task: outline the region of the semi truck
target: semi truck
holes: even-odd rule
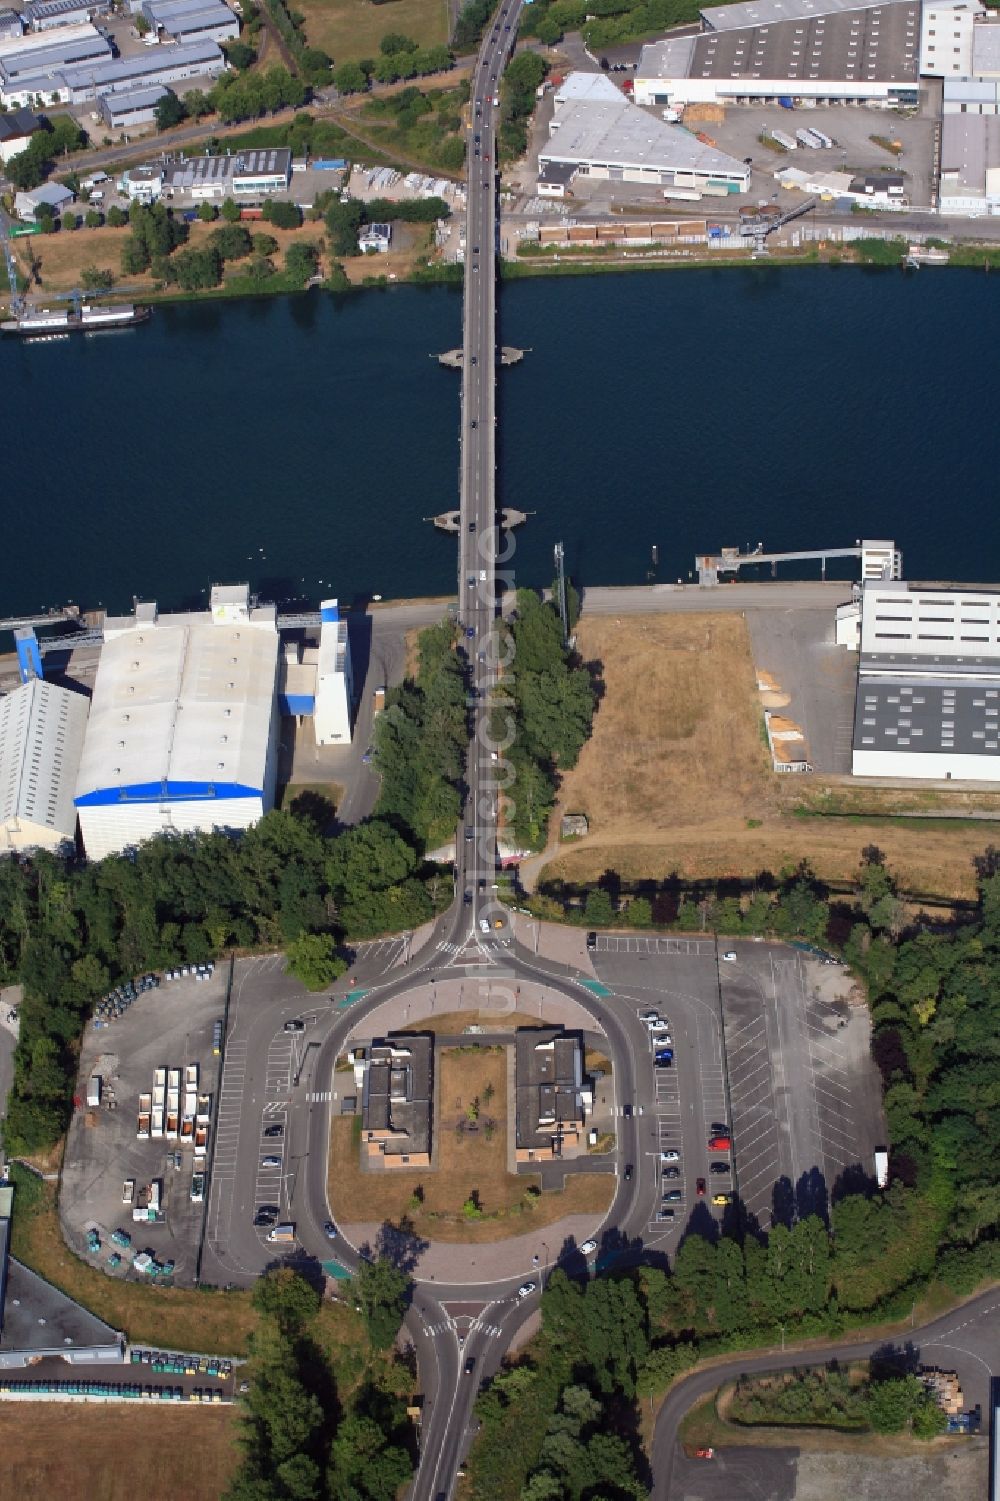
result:
[[[889,1161],[888,1152],[883,1146],[874,1150],[874,1168],[876,1181],[879,1188],[884,1189],[888,1186],[889,1178]]]

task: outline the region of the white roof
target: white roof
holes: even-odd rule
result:
[[[685,36],[642,46],[636,74],[637,79],[654,78],[679,79],[689,77],[697,36]]]
[[[40,679],[31,680],[0,699],[0,827],[12,821],[31,823],[70,841],[75,837],[76,815],[73,798],[88,716],[88,700],[83,696]]]
[[[549,142],[540,150],[540,160],[583,164],[587,163],[665,171],[694,172],[710,176],[715,173],[746,178],[749,171],[742,162],[704,144],[682,127],[665,123],[636,106],[615,90],[616,99],[599,98],[568,103],[554,112]]]
[[[720,31],[772,24],[780,21],[808,19],[837,14],[841,12],[868,9],[906,2],[906,0],[746,0],[746,2],[702,8],[701,15],[709,29]]]
[[[622,93],[603,72],[594,73],[574,72],[568,75],[555,91],[554,100],[557,106],[566,101],[589,99],[604,99],[619,100],[623,98]]]
[[[77,800],[98,803],[120,801],[120,790],[167,786],[167,798],[205,796],[224,786],[263,791],[278,668],[279,637],[275,625],[248,619],[214,624],[210,613],[167,615],[126,626],[126,620],[109,621],[96,679],[89,726],[77,786]],[[143,795],[133,789],[133,801]]]
[[[942,118],[940,165],[941,182],[940,188],[942,196],[952,196],[956,187],[978,194],[986,193],[986,171],[1000,166],[1000,116],[982,116],[974,114],[945,114]]]
[[[862,599],[861,655],[894,658],[904,662],[911,657],[957,660],[1000,657],[1000,594],[995,587],[988,589],[913,586],[905,581],[865,582]]]
[[[46,203],[56,208],[73,201],[74,197],[72,190],[61,184],[54,182],[49,182],[32,189],[17,193],[15,197],[15,207],[20,203],[30,207],[34,207]]]
[[[92,41],[99,37],[98,29],[88,21],[65,26],[48,28],[40,32],[30,32],[23,35],[4,39],[0,44],[0,60],[29,53],[87,40]]]
[[[972,71],[976,77],[1000,75],[1000,25],[995,21],[982,20],[975,23],[973,28]]]

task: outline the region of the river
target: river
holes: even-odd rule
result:
[[[644,582],[658,547],[657,580],[687,578],[695,552],[763,541],[768,549],[850,545],[859,536],[895,538],[910,577],[989,581],[1000,576],[1000,431],[991,410],[992,370],[1000,343],[1000,282],[973,271],[758,267],[541,279],[506,284],[501,293],[501,338],[532,352],[501,377],[500,501],[534,514],[518,534],[513,566],[520,582],[546,584],[552,576],[552,544],[562,538],[571,575],[586,584]],[[283,601],[426,595],[454,590],[454,542],[422,519],[458,503],[458,378],[429,357],[461,342],[461,295],[454,288],[401,286],[387,291],[163,306],[144,328],[31,345],[1,345],[6,542],[0,615],[63,604],[127,608],[134,594],[173,607],[203,603],[210,582],[247,579],[263,596]]]

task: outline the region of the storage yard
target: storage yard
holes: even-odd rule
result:
[[[68,1136],[60,1205],[64,1234],[76,1252],[111,1276],[191,1286],[194,1282],[207,1193],[211,1138],[221,1058],[221,1024],[225,1003],[225,979],[209,966],[187,968],[187,972],[138,994],[134,1002],[112,1020],[100,1015],[85,1030],[81,1059],[81,1107],[75,1112]]]

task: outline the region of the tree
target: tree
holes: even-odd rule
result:
[[[324,217],[332,253],[338,256],[350,256],[358,253],[358,237],[363,218],[362,204],[352,200],[345,203],[338,200],[329,206]]]
[[[313,276],[317,274],[319,262],[318,252],[314,244],[297,241],[289,245],[285,253],[284,263],[286,275],[298,285],[304,287]]]
[[[270,197],[264,205],[264,218],[277,229],[298,229],[302,222],[302,212],[297,203],[284,203]]]
[[[388,33],[382,37],[379,45],[380,53],[387,57],[399,54],[413,53],[418,50],[418,45],[415,41],[403,34],[393,33]]]
[[[317,1314],[321,1301],[319,1293],[312,1285],[289,1267],[281,1267],[267,1271],[256,1283],[253,1292],[253,1306],[264,1317],[274,1320],[285,1336],[293,1338],[300,1334]]]
[[[218,217],[218,207],[207,202],[202,202],[199,206],[197,211],[200,222],[214,222]]]
[[[366,75],[357,63],[348,61],[337,66],[333,72],[333,83],[339,93],[348,95],[362,91],[366,88],[368,80]]]
[[[209,245],[202,249],[187,249],[171,257],[167,265],[170,278],[187,291],[205,290],[218,286],[222,275],[222,261],[216,247]]]
[[[288,945],[286,953],[286,973],[292,974],[311,991],[317,992],[328,988],[347,968],[347,961],[337,953],[335,940],[330,934],[312,933],[303,933]]]
[[[221,206],[221,215],[223,219],[232,224],[237,224],[240,222],[241,214],[240,206],[232,199],[227,197],[223,202]],[[265,217],[267,217],[267,209],[269,205],[265,205]]]
[[[112,205],[108,210],[107,217],[107,223],[110,228],[120,228],[126,226],[129,221],[128,212],[120,208],[116,205]]]
[[[256,59],[256,53],[252,47],[243,42],[234,40],[226,43],[224,48],[227,61],[236,69],[241,72],[251,67]]]
[[[222,260],[233,260],[242,258],[250,254],[252,247],[251,235],[244,224],[227,224],[212,231],[209,237],[209,243],[215,248]]]
[[[183,102],[172,91],[168,91],[160,98],[155,107],[156,126],[158,131],[165,131],[178,125],[187,118],[187,110]]]
[[[61,210],[60,223],[62,230],[75,230],[77,226],[77,215],[71,208]]]
[[[614,921],[615,913],[611,898],[603,888],[597,887],[591,889],[587,895],[584,914],[586,922],[593,927],[610,927]]]
[[[356,1275],[355,1288],[367,1329],[370,1343],[374,1349],[389,1349],[394,1341],[404,1315],[411,1282],[406,1273],[395,1266],[388,1258],[381,1256],[372,1261],[363,1260]]]
[[[414,871],[416,856],[411,846],[385,821],[374,818],[347,831],[335,842],[326,866],[326,879],[334,892],[342,902],[355,900],[368,890],[380,891],[400,883]]]
[[[273,236],[259,233],[252,236],[252,243],[253,253],[257,256],[270,257],[279,249],[277,240]]]
[[[89,208],[84,217],[84,223],[86,228],[91,229],[95,229],[100,227],[102,223],[102,219],[100,214],[96,209]]]
[[[113,271],[108,268],[99,268],[91,264],[82,269],[80,275],[81,286],[88,291],[109,290],[114,284],[115,279]]]

